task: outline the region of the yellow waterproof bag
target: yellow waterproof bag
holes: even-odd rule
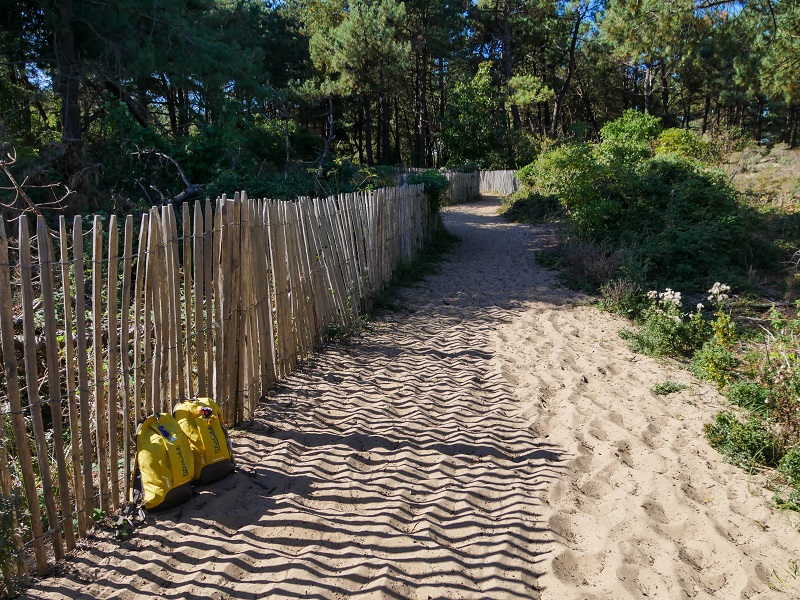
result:
[[[220,407],[210,398],[196,398],[179,403],[174,410],[175,419],[188,439],[192,452],[194,464],[194,480],[204,483],[209,483],[218,480],[232,471],[234,466],[231,449],[226,429],[223,424]]]
[[[137,454],[134,485],[132,490],[134,502],[141,500],[147,510],[165,510],[181,504],[191,498],[192,492],[190,483],[194,476],[194,466],[191,447],[189,441],[173,416],[167,413],[161,413],[150,416],[139,425],[136,437]]]

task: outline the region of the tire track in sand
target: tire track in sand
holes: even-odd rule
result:
[[[553,241],[547,231],[507,224],[495,216],[496,200],[446,209],[447,225],[464,240],[439,272],[418,289],[404,291],[405,312],[385,315],[349,344],[326,348],[264,403],[252,424],[234,433],[241,472],[203,490],[185,506],[149,519],[130,541],[119,543],[100,535],[62,565],[62,575],[42,581],[27,595],[37,598],[552,598],[784,598],[792,595],[769,589],[773,570],[787,566],[798,546],[798,533],[759,496],[748,493],[746,475],[720,461],[699,436],[701,424],[713,411],[715,395],[702,387],[663,399],[650,394],[651,385],[668,377],[689,382],[688,375],[629,353],[616,333],[622,322],[582,305],[585,299],[556,285],[551,274],[534,265],[533,252]]]

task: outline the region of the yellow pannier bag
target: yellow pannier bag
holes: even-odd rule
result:
[[[136,503],[140,496],[145,508],[149,510],[166,510],[186,501],[192,497],[191,482],[194,477],[194,466],[191,447],[189,441],[174,417],[166,412],[150,416],[139,425],[136,437],[137,450],[135,476],[132,500]]]
[[[226,428],[223,423],[220,407],[210,398],[196,398],[179,403],[174,410],[174,416],[188,440],[191,447],[194,464],[194,479],[202,483],[208,483],[218,480],[232,471],[234,467],[233,459]]]

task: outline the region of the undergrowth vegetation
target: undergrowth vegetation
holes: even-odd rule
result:
[[[731,404],[704,427],[709,443],[730,461],[749,470],[766,469],[777,503],[800,511],[800,303],[783,302],[764,316],[757,308],[793,296],[800,280],[800,216],[796,178],[775,176],[779,166],[793,173],[800,158],[783,147],[753,150],[736,148],[735,140],[702,138],[688,129],[662,129],[657,118],[630,110],[600,131],[600,143],[573,142],[550,146],[517,173],[523,188],[503,202],[503,212],[507,219],[532,223],[557,221],[560,241],[556,248],[536,254],[541,265],[559,269],[566,284],[601,294],[600,307],[630,319],[636,326],[619,332],[634,352],[679,359],[697,376],[716,385]],[[670,380],[654,387],[652,392],[663,396],[683,389]],[[720,281],[731,283],[741,294],[733,301],[730,287]]]
[[[714,283],[707,298],[713,307],[713,314],[708,314],[704,305],[699,302],[692,311],[684,311],[680,293],[669,289],[663,292],[649,291],[645,308],[635,315],[639,326],[634,330],[623,329],[620,334],[634,352],[682,359],[697,376],[715,384],[730,402],[731,408],[720,413],[704,429],[710,444],[732,462],[747,469],[775,468],[775,474],[771,479],[777,503],[800,511],[800,359],[800,312],[789,319],[773,307],[766,327],[762,326],[760,336],[737,326],[733,318],[727,284]],[[670,381],[652,388],[655,394],[666,395],[681,389]],[[800,304],[794,309],[800,311]]]
[[[401,311],[401,306],[398,301],[398,295],[400,288],[413,287],[420,282],[437,271],[444,255],[451,250],[460,242],[460,238],[448,231],[440,221],[430,241],[416,258],[410,262],[402,262],[398,264],[392,279],[386,286],[381,294],[375,298],[375,308],[393,311]]]
[[[602,256],[609,263],[607,269],[640,285],[701,289],[714,280],[740,281],[746,279],[748,255],[742,252],[745,242],[742,208],[723,171],[704,162],[712,153],[710,145],[688,131],[670,129],[659,134],[660,122],[656,117],[628,110],[624,116],[602,127],[600,144],[573,143],[556,146],[544,152],[533,162],[517,173],[524,188],[508,201],[506,215],[515,220],[533,220],[551,215],[562,216],[569,229],[564,244],[554,252],[563,255],[573,251],[576,244],[583,246],[582,254]],[[599,277],[586,282],[595,288],[613,277]]]

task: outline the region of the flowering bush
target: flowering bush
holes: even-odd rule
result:
[[[668,288],[664,292],[650,291],[647,295],[651,305],[643,313],[643,324],[640,330],[636,332],[625,330],[620,332],[621,337],[629,342],[629,346],[633,351],[658,356],[689,357],[711,334],[710,324],[702,317],[702,305],[698,305],[695,311],[687,314],[682,309],[682,298],[681,293]]]
[[[709,299],[716,307],[712,339],[694,356],[694,366],[701,365],[705,376],[715,380],[720,386],[727,385],[727,399],[748,411],[744,419],[731,412],[719,413],[714,423],[706,425],[705,431],[710,443],[731,461],[749,467],[756,465],[775,466],[786,485],[776,487],[775,500],[784,506],[800,510],[800,360],[799,356],[800,314],[788,319],[773,307],[770,316],[770,325],[762,342],[758,342],[745,356],[740,373],[735,372],[737,365],[726,361],[736,360],[731,350],[736,341],[736,332],[729,314],[725,309],[730,287],[717,283],[709,292]],[[735,381],[743,375],[747,378]]]
[[[716,282],[709,291],[708,301],[711,301],[715,308],[713,324],[713,329],[714,341],[722,347],[730,349],[736,341],[736,329],[729,311],[726,312],[726,304],[729,298],[728,293],[732,289],[727,285]]]
[[[692,367],[696,374],[712,381],[725,390],[729,401],[745,410],[725,411],[717,414],[714,421],[705,425],[704,430],[709,443],[730,461],[746,468],[757,466],[775,467],[778,474],[774,480],[775,501],[785,507],[800,510],[800,301],[794,319],[787,319],[773,307],[770,325],[763,342],[756,342],[756,348],[745,354],[748,343],[740,343],[729,306],[731,287],[717,281],[708,291],[708,300],[715,309],[712,320],[703,319],[703,303],[697,304],[693,312],[684,313],[681,293],[668,288],[662,292],[653,290],[647,293],[648,307],[644,310],[642,327],[635,332],[625,330],[620,333],[634,351],[655,355],[692,357]],[[653,389],[657,394],[673,388],[665,385]]]
[[[731,350],[737,339],[735,325],[729,311],[726,311],[726,304],[729,299],[728,293],[732,289],[727,285],[716,282],[709,291],[708,299],[715,307],[714,318],[711,325],[712,338],[704,343],[702,347],[693,357],[693,371],[700,377],[713,381],[721,388],[730,383],[738,363],[737,359]]]

